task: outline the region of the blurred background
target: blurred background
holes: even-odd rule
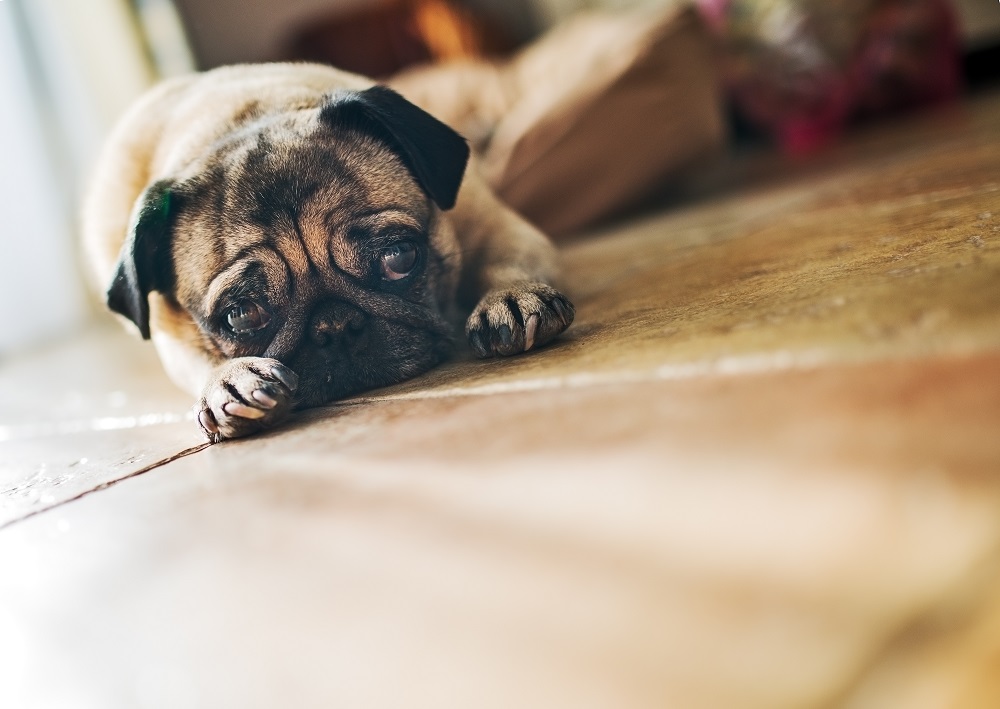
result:
[[[383,78],[424,62],[503,59],[582,9],[624,11],[639,5],[666,5],[660,0],[283,0],[89,0],[0,0],[0,195],[3,253],[0,259],[0,305],[5,326],[0,329],[0,360],[83,328],[96,311],[77,260],[76,233],[80,195],[100,145],[117,118],[140,93],[161,78],[235,62],[307,59]],[[946,100],[996,80],[1000,63],[1000,6],[987,0],[859,0],[828,3],[788,0],[700,0],[698,10],[720,45],[731,141],[763,142],[778,152],[807,153],[835,137],[840,129],[860,116],[892,113]]]

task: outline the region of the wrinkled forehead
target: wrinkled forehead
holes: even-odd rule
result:
[[[205,172],[212,175],[216,202],[226,209],[221,216],[251,221],[266,226],[276,218],[298,214],[317,200],[329,208],[355,212],[376,211],[390,205],[421,211],[428,209],[427,198],[398,155],[378,138],[347,129],[335,129],[318,122],[313,111],[263,123],[253,130],[248,130],[219,145]]]
[[[287,243],[306,254],[319,254],[336,246],[344,261],[349,261],[355,244],[345,236],[355,227],[392,221],[416,230],[426,226],[433,210],[431,202],[396,153],[376,138],[346,130],[334,130],[313,120],[288,120],[260,125],[223,141],[190,182],[187,206],[178,223],[174,252],[184,258],[197,259],[202,266],[197,270],[206,277],[223,272],[247,253],[265,247],[287,251]],[[204,294],[209,282],[186,284]]]

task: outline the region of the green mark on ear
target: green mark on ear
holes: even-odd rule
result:
[[[171,200],[172,192],[169,188],[165,188],[160,195],[159,204],[159,216],[162,218],[167,218],[170,213]]]

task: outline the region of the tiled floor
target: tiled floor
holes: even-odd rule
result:
[[[148,347],[111,328],[0,372],[0,669],[0,706],[7,707],[803,707],[1000,707],[1000,123],[1000,95],[952,113],[862,135],[814,163],[784,166],[781,177],[741,176],[748,185],[610,230],[565,248],[569,288],[578,307],[578,320],[562,343],[525,357],[500,362],[458,361],[404,385],[300,416],[291,426],[268,436],[203,448],[186,411],[190,403],[164,380]]]

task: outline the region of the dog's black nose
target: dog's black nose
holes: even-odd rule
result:
[[[364,331],[366,319],[364,313],[347,303],[340,301],[329,301],[321,304],[315,309],[311,317],[309,327],[309,337],[314,344],[321,347],[326,347],[347,340],[353,340]]]

